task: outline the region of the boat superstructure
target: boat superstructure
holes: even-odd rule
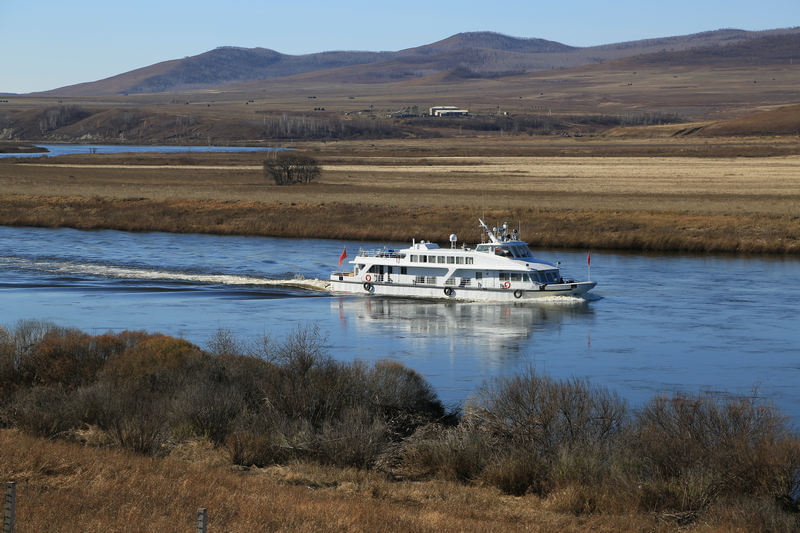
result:
[[[559,265],[535,259],[526,242],[520,240],[518,230],[509,231],[507,222],[499,229],[491,229],[479,218],[480,226],[485,230],[488,240],[472,248],[458,247],[456,234],[450,236],[451,248],[442,248],[437,244],[424,241],[413,241],[410,247],[402,249],[387,249],[361,250],[350,263],[354,268],[350,271],[334,271],[330,278],[330,291],[337,293],[355,293],[407,297],[497,301],[520,301],[537,299],[547,296],[584,294],[596,286],[594,281],[563,280]]]

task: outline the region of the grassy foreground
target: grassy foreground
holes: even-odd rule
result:
[[[332,361],[316,328],[300,328],[281,341],[264,340],[246,347],[222,330],[203,349],[178,338],[133,331],[95,335],[34,321],[23,321],[12,330],[0,329],[0,480],[17,481],[20,531],[186,530],[199,507],[209,508],[212,530],[430,531],[595,530],[796,531],[800,524],[800,436],[782,415],[760,398],[701,395],[657,396],[635,411],[612,392],[582,380],[554,380],[530,370],[480,386],[460,412],[448,412],[420,374],[396,362],[382,361],[372,365]]]

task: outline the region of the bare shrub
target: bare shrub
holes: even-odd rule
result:
[[[312,368],[321,367],[332,362],[332,358],[325,350],[326,337],[320,331],[318,325],[306,325],[299,326],[289,333],[283,342],[276,347],[275,354],[275,359],[278,364],[291,375],[299,377],[306,376]]]
[[[367,468],[372,467],[389,441],[386,424],[382,418],[376,416],[363,407],[353,407],[345,410],[337,420],[326,422],[322,427],[316,439],[315,446],[318,459],[323,463],[360,468]]]
[[[9,417],[13,424],[23,430],[40,437],[52,438],[74,427],[79,423],[69,394],[60,387],[34,386],[34,387],[20,390],[14,397],[9,410]]]
[[[245,349],[242,343],[235,337],[230,329],[218,329],[207,342],[206,347],[211,354],[219,356],[226,355],[236,355],[244,353]]]
[[[486,466],[496,459],[497,443],[485,432],[468,422],[463,422],[456,427],[449,427],[438,424],[433,424],[418,429],[412,436],[405,440],[397,453],[397,472],[400,476],[412,479],[423,479],[435,476],[465,482],[469,482],[479,479]]]
[[[547,377],[538,375],[530,368],[518,376],[498,380],[482,387],[465,408],[465,417],[475,421],[507,445],[534,453],[541,456],[550,463],[554,462],[562,450],[609,450],[613,443],[627,423],[626,405],[617,395],[599,387],[593,387],[586,381],[575,379],[559,382]]]
[[[23,377],[27,382],[45,385],[53,385],[57,384],[69,387],[76,387],[87,383],[93,380],[96,373],[104,362],[97,352],[93,349],[92,337],[82,332],[72,329],[58,329],[47,332],[20,360],[20,369]]]
[[[0,409],[10,399],[17,387],[16,356],[16,352],[11,333],[4,328],[0,327]]]
[[[737,398],[678,394],[672,398],[658,397],[647,404],[637,415],[631,437],[627,440],[626,451],[635,463],[628,466],[638,472],[642,486],[642,506],[647,509],[671,509],[698,512],[717,499],[729,495],[747,495],[777,499],[796,504],[800,489],[800,441],[781,416],[770,406],[754,398]]]
[[[23,353],[42,340],[48,332],[60,330],[61,328],[52,322],[28,319],[24,319],[17,322],[13,332],[13,338],[18,352]]]
[[[272,417],[246,412],[242,412],[236,419],[233,430],[226,435],[224,446],[233,464],[244,466],[254,466],[261,467],[286,461],[294,457],[294,451],[288,444],[280,430],[281,422]]]
[[[225,439],[235,418],[246,406],[244,395],[237,386],[226,374],[222,365],[213,358],[205,357],[199,359],[195,369],[173,396],[171,404],[176,424],[183,424],[191,434],[207,438],[216,445],[221,444]]]
[[[265,177],[274,181],[276,185],[289,185],[299,183],[309,183],[318,177],[321,172],[320,168],[316,161],[313,157],[297,153],[293,151],[285,152],[273,152],[273,156],[263,162],[263,169]]]
[[[93,387],[92,396],[98,416],[97,422],[100,428],[109,431],[118,446],[143,454],[153,454],[158,452],[167,437],[170,413],[167,409],[167,396],[154,391],[149,384],[142,381],[118,383],[102,382]]]
[[[434,417],[442,417],[444,413],[444,408],[430,385],[420,374],[398,362],[382,360],[375,363],[366,377],[369,383],[371,400],[377,408],[391,414],[402,412],[422,414]]]

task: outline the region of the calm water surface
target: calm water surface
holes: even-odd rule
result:
[[[47,148],[48,152],[40,153],[0,153],[0,158],[5,157],[47,157],[76,154],[88,154],[141,153],[145,152],[160,153],[178,153],[195,152],[199,153],[214,152],[241,152],[275,150],[274,148],[256,147],[195,146],[135,145],[102,145],[80,144],[49,144],[35,143],[36,146]]]
[[[345,245],[351,258],[366,243],[101,231],[92,232],[0,227],[0,324],[11,327],[21,318],[43,319],[95,333],[125,329],[143,329],[182,336],[202,346],[221,327],[245,340],[255,340],[266,334],[279,338],[301,325],[316,324],[327,337],[328,350],[336,359],[372,361],[383,358],[395,359],[424,374],[447,403],[462,402],[486,379],[514,374],[529,365],[554,377],[584,377],[611,388],[637,405],[660,392],[709,390],[746,394],[755,386],[791,417],[800,422],[800,330],[800,260],[683,256],[651,256],[592,253],[592,278],[599,283],[592,301],[570,299],[531,305],[453,303],[339,296],[289,285],[295,277],[326,279]],[[550,261],[560,260],[566,277],[585,278],[585,253],[541,251],[535,255]]]

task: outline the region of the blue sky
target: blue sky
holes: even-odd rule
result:
[[[800,0],[711,0],[627,1],[577,0],[560,2],[532,0],[511,2],[408,0],[403,2],[355,1],[336,2],[315,0],[272,2],[239,0],[217,1],[193,0],[75,1],[0,0],[0,92],[29,92],[100,79],[165,60],[193,55],[224,45],[270,48],[284,53],[297,54],[329,50],[397,50],[433,42],[459,32],[489,30],[514,36],[544,38],[575,46],[586,46],[647,38],[686,34],[722,28],[765,29],[800,26]]]

